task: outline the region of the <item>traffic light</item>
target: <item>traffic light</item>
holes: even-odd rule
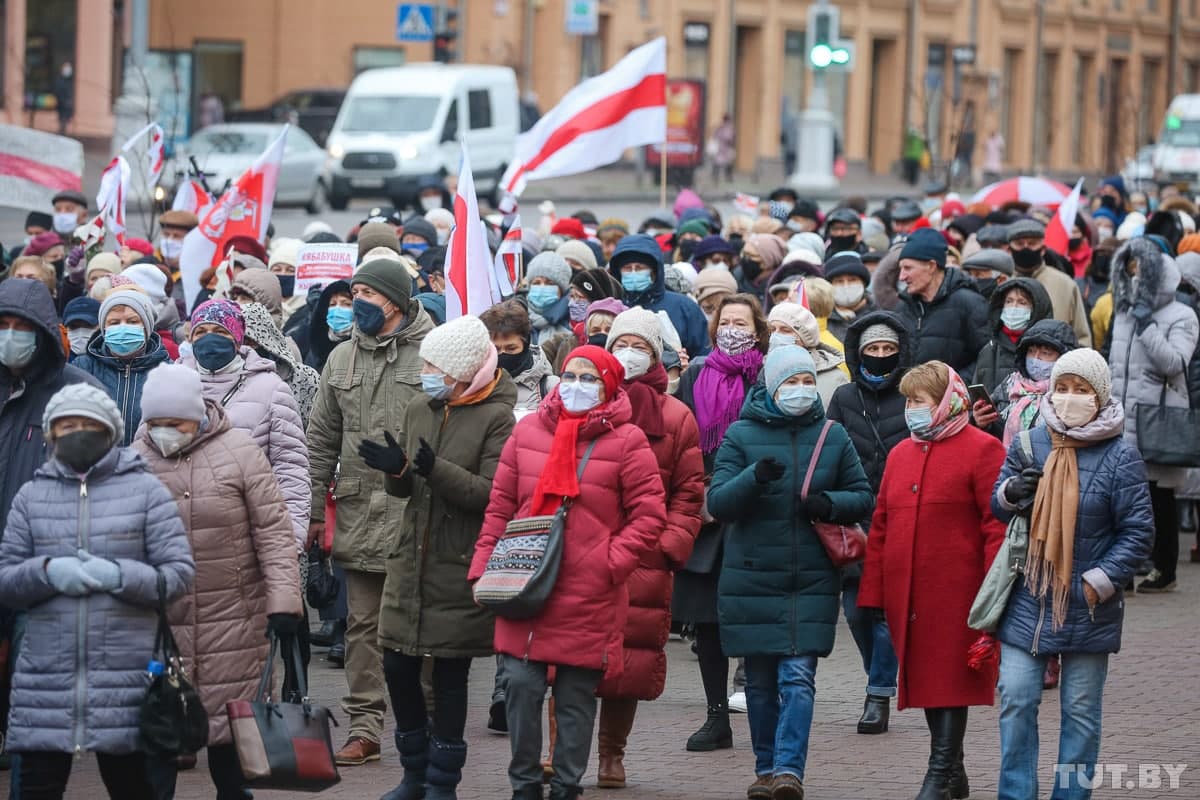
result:
[[[847,67],[852,59],[851,46],[840,39],[840,13],[836,6],[818,4],[810,7],[808,19],[809,44],[808,53],[810,64],[814,69],[823,70],[832,67]]]
[[[436,34],[434,40],[434,61],[441,63],[452,63],[454,60],[454,47],[457,34],[455,31],[441,31]]]

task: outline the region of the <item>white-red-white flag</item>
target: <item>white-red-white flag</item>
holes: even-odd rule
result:
[[[523,274],[523,257],[524,253],[522,235],[521,219],[519,213],[506,218],[509,226],[496,252],[495,265],[498,277],[506,281],[508,290],[501,293],[507,296],[514,294],[514,287],[520,284]],[[503,290],[505,284],[501,284]]]
[[[445,292],[447,321],[469,314],[478,315],[503,299],[481,218],[479,214],[474,182],[467,151],[464,144],[462,155],[462,163],[454,205],[455,225],[448,239],[445,260],[446,285]]]
[[[146,181],[147,188],[157,185],[165,164],[165,141],[163,129],[158,123],[150,123],[127,140],[122,148],[123,153],[131,151],[143,137],[146,137],[144,158]]]
[[[187,307],[191,307],[200,288],[199,278],[206,268],[219,266],[224,257],[219,245],[231,236],[244,235],[263,242],[270,221],[288,128],[285,124],[281,133],[223,195],[213,203],[198,225],[185,236],[180,259],[181,274]]]
[[[652,143],[662,143],[666,136],[666,38],[659,37],[633,50],[609,70],[579,84],[571,90],[527,132],[517,137],[514,160],[501,179],[502,191],[511,196],[520,196],[527,182],[580,173],[617,161],[625,149]]]
[[[172,206],[173,210],[190,212],[200,217],[204,216],[212,204],[212,198],[198,179],[192,178],[181,184],[178,188]]]
[[[787,297],[788,302],[796,303],[806,309],[810,309],[805,283],[802,278],[792,285]]]
[[[0,206],[28,209],[47,209],[54,194],[64,190],[81,191],[84,162],[82,145],[76,140],[15,125],[0,125]]]
[[[1056,213],[1050,220],[1046,228],[1044,242],[1047,247],[1064,256],[1068,254],[1071,232],[1076,220],[1083,181],[1081,176],[1070,194],[1060,203]]]
[[[98,218],[102,220],[105,227],[114,235],[118,246],[123,246],[125,241],[125,210],[130,174],[130,167],[124,156],[118,155],[112,159],[102,174],[96,200],[99,211]]]

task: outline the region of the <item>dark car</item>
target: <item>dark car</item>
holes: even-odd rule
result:
[[[287,122],[299,126],[323,148],[329,132],[337,115],[345,95],[345,89],[301,89],[286,94],[264,108],[244,109],[226,114],[226,122]]]

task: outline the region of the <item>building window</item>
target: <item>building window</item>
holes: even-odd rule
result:
[[[353,53],[353,70],[356,75],[368,69],[403,66],[406,62],[406,54],[403,47],[387,47],[355,46]]]
[[[580,80],[584,80],[599,74],[605,70],[604,56],[605,44],[609,38],[607,37],[609,16],[601,14],[598,19],[598,29],[596,35],[579,36],[580,46]]]
[[[1055,87],[1058,75],[1058,54],[1054,52],[1044,52],[1041,65],[1042,71],[1037,80],[1037,107],[1035,111],[1039,118],[1038,123],[1040,139],[1035,144],[1035,166],[1046,167],[1052,159],[1056,121],[1054,116],[1055,106]]]
[[[1013,130],[1013,94],[1019,84],[1019,75],[1021,51],[1014,49],[1004,49],[1000,97],[1001,101],[1000,114],[1000,127],[1003,137],[1011,150],[1014,139]]]
[[[1077,164],[1090,163],[1088,157],[1087,132],[1090,127],[1084,127],[1090,119],[1088,103],[1090,79],[1093,65],[1093,58],[1091,54],[1078,53],[1076,57],[1076,66],[1074,82],[1074,94],[1072,106],[1072,130],[1071,141],[1076,143],[1074,150]]]
[[[708,81],[711,29],[710,25],[705,22],[685,22],[683,28],[684,52],[684,77]]]
[[[469,128],[473,130],[484,129],[492,127],[492,110],[489,90],[483,89],[476,89],[468,91]]]
[[[1196,93],[1200,88],[1200,62],[1194,61],[1186,61],[1184,65],[1183,82],[1183,89],[1184,93]]]
[[[1157,102],[1157,95],[1160,81],[1161,67],[1161,62],[1156,59],[1144,59],[1143,64],[1140,100],[1138,104],[1137,135],[1135,146],[1140,147],[1151,142],[1155,136],[1155,127],[1162,114],[1156,114]]]
[[[1146,9],[1148,13],[1157,14],[1159,9],[1158,0],[1146,0]]]
[[[68,79],[62,75],[64,65],[75,61],[76,26],[77,18],[77,0],[40,0],[27,4],[26,12],[24,104],[26,108],[55,109],[60,98],[68,103],[73,102],[75,90],[75,75]]]
[[[924,132],[931,159],[936,164],[942,157],[941,149],[943,105],[945,94],[946,63],[948,47],[943,43],[929,43],[927,51],[927,65],[924,84]]]

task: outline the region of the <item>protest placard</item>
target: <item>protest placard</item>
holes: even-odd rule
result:
[[[357,261],[357,245],[352,243],[324,243],[320,244],[306,244],[298,249],[293,296],[305,296],[312,286],[324,286],[334,281],[350,279]]]

